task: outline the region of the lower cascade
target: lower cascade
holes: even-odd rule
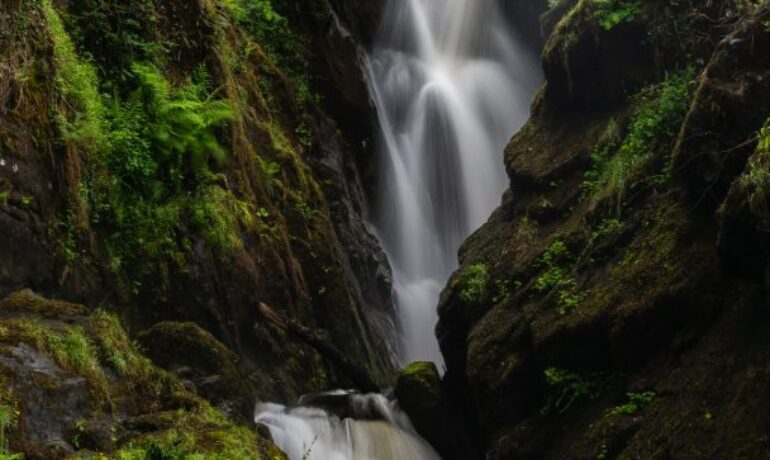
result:
[[[327,404],[332,404],[335,409],[315,407],[304,398],[300,402],[304,406],[289,408],[279,404],[265,403],[257,405],[255,421],[267,427],[275,443],[293,460],[439,460],[439,455],[415,431],[406,415],[395,407],[395,403],[378,394],[362,395],[339,391],[312,396],[317,399],[325,399]]]

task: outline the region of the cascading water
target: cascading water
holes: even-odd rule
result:
[[[256,421],[269,427],[272,436],[277,445],[293,460],[440,460],[439,456],[414,430],[408,418],[395,407],[395,403],[380,395],[360,395],[335,392],[322,396],[345,398],[347,417],[342,418],[318,408],[301,407],[290,409],[274,404],[263,404],[258,407]]]
[[[395,0],[390,2],[384,18],[384,26],[378,46],[368,59],[369,80],[382,128],[381,165],[377,228],[393,269],[402,345],[401,356],[402,361],[431,360],[439,364],[442,360],[433,332],[437,320],[436,307],[440,291],[457,265],[456,254],[461,242],[488,217],[499,201],[506,183],[501,153],[505,144],[529,116],[529,104],[541,79],[537,62],[532,54],[519,45],[500,9],[499,0]]]
[[[443,363],[433,331],[437,319],[436,308],[439,292],[457,265],[456,253],[463,239],[482,223],[498,203],[506,182],[501,153],[508,138],[527,120],[529,103],[541,78],[535,58],[516,42],[497,0],[390,0],[383,18],[383,27],[375,50],[363,59],[382,130],[377,232],[392,265],[402,346],[400,356],[404,363],[421,359]],[[407,417],[382,395],[356,395],[333,393],[348,402],[343,415],[333,415],[331,410],[303,407],[292,409],[273,404],[261,404],[257,409],[256,421],[267,426],[279,447],[293,460],[438,460],[436,452],[416,434]]]

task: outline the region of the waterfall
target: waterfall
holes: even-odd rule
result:
[[[537,59],[520,45],[501,11],[498,0],[391,0],[386,10],[378,43],[367,58],[366,67],[381,126],[380,167],[376,224],[379,237],[392,264],[401,342],[400,358],[404,363],[429,359],[440,365],[443,361],[433,332],[437,319],[436,308],[440,291],[457,265],[456,253],[462,241],[487,218],[499,202],[506,185],[502,156],[504,145],[529,116],[529,104],[541,78]]]
[[[440,460],[439,456],[414,430],[408,418],[395,407],[395,403],[380,395],[359,395],[342,392],[334,392],[322,396],[344,400],[346,417],[340,417],[320,408],[302,407],[291,409],[275,404],[261,404],[257,409],[256,422],[267,425],[275,442],[292,460]]]
[[[501,153],[506,142],[529,116],[528,106],[541,79],[536,59],[518,43],[498,4],[503,0],[390,0],[385,12],[379,38],[373,51],[362,58],[381,128],[377,214],[376,231],[392,265],[401,341],[400,361],[431,360],[441,365],[442,359],[434,333],[439,292],[457,266],[456,253],[463,239],[484,222],[498,203],[506,183]],[[433,449],[416,433],[406,415],[382,395],[358,395],[338,391],[321,396],[330,407],[305,400],[296,409],[270,403],[258,405],[255,420],[268,427],[276,444],[294,460],[427,460],[440,459]]]

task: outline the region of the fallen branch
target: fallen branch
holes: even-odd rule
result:
[[[365,370],[354,363],[343,354],[333,345],[313,330],[305,326],[300,325],[274,310],[260,301],[258,311],[274,327],[290,335],[312,347],[342,373],[347,376],[357,389],[364,393],[377,393],[381,390],[373,381]]]

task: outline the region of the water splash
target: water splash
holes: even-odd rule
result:
[[[275,404],[262,404],[258,406],[255,421],[267,426],[275,443],[293,460],[441,460],[430,446],[417,435],[407,417],[382,395],[360,395],[338,392],[332,394],[345,400],[347,415],[343,418],[319,408],[309,407],[288,408]]]
[[[440,365],[443,361],[433,331],[437,318],[436,308],[440,291],[457,265],[456,253],[462,241],[487,218],[498,203],[507,183],[500,152],[512,134],[524,123],[529,115],[529,104],[541,79],[537,59],[519,43],[499,7],[499,0],[391,0],[386,10],[382,31],[374,51],[368,55],[366,64],[371,91],[377,108],[381,127],[381,178],[378,191],[378,234],[392,264],[401,340],[401,358],[404,363],[419,360],[431,360]]]

